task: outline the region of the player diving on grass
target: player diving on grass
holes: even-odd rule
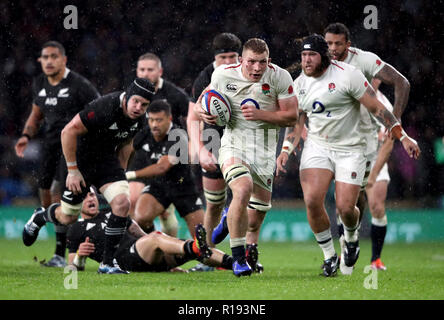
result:
[[[221,251],[216,249],[210,249],[206,241],[206,231],[200,223],[195,228],[195,235],[194,240],[181,240],[167,235],[158,231],[147,234],[141,229],[135,221],[128,217],[126,220],[127,226],[126,230],[113,257],[118,265],[125,270],[139,272],[182,271],[179,266],[191,260],[197,260],[212,266],[230,269],[232,264],[232,258]],[[67,244],[69,251],[68,261],[79,270],[84,270],[86,261],[88,257],[100,263],[103,259],[105,238],[105,227],[112,212],[99,211],[97,197],[92,187],[83,202],[81,218],[70,227],[67,236]]]

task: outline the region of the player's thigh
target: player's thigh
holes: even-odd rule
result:
[[[330,169],[316,168],[307,168],[300,171],[300,180],[303,191],[304,199],[305,203],[309,206],[314,205],[323,205],[325,197],[327,193],[330,184],[334,177],[334,173]]]
[[[142,191],[145,186],[145,184],[141,182],[137,181],[133,181],[129,182],[129,187],[130,199],[131,203],[135,203],[140,195]]]
[[[141,259],[142,259],[148,264],[153,264],[158,263],[162,260],[164,256],[164,252],[159,248],[159,242],[158,238],[160,237],[161,233],[157,232],[153,232],[137,240],[135,244],[138,253]]]
[[[360,185],[352,184],[336,181],[335,183],[336,205],[337,209],[341,212],[345,210],[350,211],[354,210],[360,191],[361,187]]]
[[[137,200],[135,211],[135,215],[136,221],[152,221],[163,212],[165,208],[152,194],[148,193],[142,193],[139,197],[138,202]]]

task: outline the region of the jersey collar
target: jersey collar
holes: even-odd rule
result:
[[[66,67],[65,70],[63,77],[65,80],[70,72],[70,69]]]

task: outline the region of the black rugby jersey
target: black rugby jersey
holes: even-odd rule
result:
[[[144,156],[148,161],[147,166],[156,163],[163,155],[168,155],[171,148],[178,148],[178,143],[181,143],[183,147],[180,151],[187,155],[187,142],[186,134],[184,131],[175,125],[173,125],[169,132],[162,141],[157,142],[152,135],[149,127],[144,128],[134,137],[133,145],[136,152],[140,157]],[[151,178],[149,183],[159,186],[184,190],[194,190],[194,178],[189,164],[179,163],[171,167],[165,175]],[[172,149],[172,155],[173,155],[180,159],[180,154],[173,152],[176,149]],[[174,135],[174,141],[168,141],[168,135]],[[179,136],[180,131],[176,130],[182,130],[181,134]]]
[[[170,81],[160,78],[160,84],[158,89],[153,97],[153,101],[158,100],[164,100],[168,102],[171,106],[172,117],[173,119],[173,123],[183,128],[183,126],[180,120],[182,116],[182,118],[186,118],[188,113],[189,98],[185,91],[178,87]]]
[[[46,130],[45,134],[47,138],[54,138],[60,141],[60,132],[69,121],[90,102],[101,96],[96,88],[85,78],[77,73],[66,68],[65,74],[63,78],[58,84],[54,86],[49,83],[46,75],[41,74],[33,80],[33,103],[39,107],[43,113],[46,126]]]
[[[133,138],[139,130],[145,126],[146,122],[145,115],[135,119],[131,119],[124,114],[121,103],[125,92],[120,91],[108,94],[97,99],[87,105],[79,114],[82,122],[89,131],[79,138],[78,151],[79,156],[84,159],[85,157],[90,159],[90,161],[99,160],[104,156],[114,155],[117,154],[118,147],[123,143]]]
[[[88,257],[98,262],[102,262],[103,258],[105,239],[105,228],[111,212],[107,211],[100,211],[94,218],[88,219],[80,219],[69,227],[67,234],[67,247],[70,253],[76,253],[79,247],[79,245],[85,241],[87,237],[89,237],[89,241],[95,244],[95,251]],[[128,216],[127,228],[131,225],[132,221]]]

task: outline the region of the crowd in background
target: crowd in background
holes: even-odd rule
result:
[[[367,15],[361,2],[344,2],[340,5],[327,1],[320,2],[283,0],[247,2],[242,6],[226,1],[148,1],[136,3],[120,0],[106,2],[94,0],[71,2],[78,9],[78,29],[64,29],[64,5],[49,1],[38,1],[32,4],[28,1],[0,2],[0,204],[13,204],[16,198],[37,197],[37,189],[33,173],[39,166],[39,138],[33,139],[24,160],[15,156],[13,145],[22,132],[24,123],[31,109],[32,97],[31,89],[32,79],[41,72],[37,59],[43,42],[56,39],[65,46],[68,58],[68,67],[89,79],[102,94],[123,89],[135,74],[135,61],[144,52],[153,52],[161,57],[165,77],[190,93],[192,84],[197,75],[214,57],[211,48],[212,37],[221,32],[233,32],[243,41],[253,37],[263,38],[270,47],[272,62],[285,68],[300,60],[295,40],[314,32],[322,34],[324,28],[331,22],[342,22],[350,28],[353,46],[376,53],[407,77],[411,85],[410,99],[402,120],[403,126],[411,137],[417,140],[422,150],[421,160],[417,161],[410,160],[397,142],[388,166],[392,177],[388,199],[417,199],[417,205],[427,207],[443,206],[444,181],[444,158],[437,156],[444,147],[444,99],[442,93],[444,81],[444,47],[441,43],[443,14],[438,10],[440,1],[410,0],[372,3],[378,10],[378,29],[366,29],[363,22]],[[303,198],[298,178],[298,161],[291,161],[287,176],[275,183],[273,198]],[[381,89],[393,103],[394,94],[390,88],[382,86]],[[291,75],[296,78],[300,70],[293,70]]]

